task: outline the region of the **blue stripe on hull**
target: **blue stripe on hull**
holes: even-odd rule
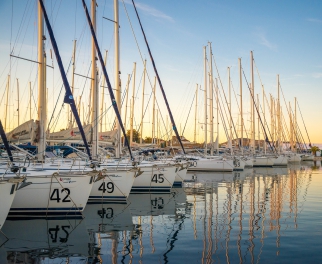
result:
[[[71,214],[49,215],[31,215],[27,214],[23,215],[11,215],[9,214],[6,219],[7,220],[28,220],[41,219],[60,220],[67,220],[65,219],[71,220],[73,219],[78,220],[82,220],[83,218],[84,217],[80,214],[76,214],[75,213]]]
[[[175,181],[173,185],[173,187],[182,187],[182,183],[183,185],[182,181]]]
[[[89,196],[89,199],[95,199],[110,200],[125,200],[128,198],[125,196]]]
[[[53,207],[55,208],[11,208],[9,213],[13,212],[14,211],[24,211],[28,212],[35,211],[38,213],[42,213],[38,211],[43,211],[43,213],[47,213],[51,211],[78,211],[76,212],[84,210],[83,209],[83,207],[73,207],[69,208],[61,207],[63,208],[57,207]]]
[[[81,219],[83,218],[82,213],[80,210],[82,210],[82,207],[81,209],[76,211],[75,209],[67,211],[62,211],[60,212],[56,210],[50,210],[53,208],[49,208],[48,211],[38,211],[34,209],[36,208],[24,208],[20,211],[9,211],[9,213],[7,219],[9,220],[36,219],[42,219],[46,218],[55,219]],[[14,208],[16,210],[20,208]],[[29,211],[24,211],[27,210]]]
[[[108,203],[112,203],[123,204],[127,202],[127,197],[123,196],[90,196],[88,201],[87,204],[95,204]]]
[[[127,204],[127,200],[117,200],[119,201],[110,200],[94,199],[90,200],[86,203],[89,204]]]
[[[130,194],[131,193],[159,193],[157,194],[164,193],[170,193],[171,188],[169,187],[155,187],[143,186],[141,187],[132,187]]]

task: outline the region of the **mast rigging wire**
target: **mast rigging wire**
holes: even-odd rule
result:
[[[122,0],[123,6],[127,16],[131,29],[133,35],[139,52],[141,59],[142,63],[144,63],[144,61],[141,50],[138,43],[133,27],[128,13],[125,5],[124,0]],[[147,76],[150,87],[152,90],[150,94],[149,101],[148,99],[147,105],[145,109],[143,117],[144,117],[147,111],[150,101],[152,97],[153,91],[152,84],[149,73],[146,71]],[[163,115],[161,115],[161,119],[164,127],[166,127],[165,122],[163,118]],[[158,109],[160,109],[157,98],[156,101],[156,102]],[[169,141],[169,136],[168,139]]]
[[[221,88],[223,92],[225,100],[227,106],[229,105],[227,101],[227,99],[225,93],[223,89],[223,85],[220,77],[219,71],[217,66],[216,61],[213,54],[211,54],[211,58],[214,62],[216,69],[219,81],[220,81]],[[238,138],[238,134],[237,134],[233,119],[231,113],[231,106],[229,106],[229,115],[231,122],[232,125],[234,129],[235,134]],[[226,109],[225,107],[224,109],[226,117],[227,116]],[[222,93],[219,93],[221,100],[223,100],[221,94]],[[240,142],[238,142],[238,146],[240,149]]]
[[[255,102],[255,98],[254,97],[250,90],[250,86],[247,80],[244,70],[243,69],[243,74],[249,90],[251,95],[254,106],[258,114],[261,125],[262,125],[263,131],[265,135],[265,143],[266,141],[269,145],[271,149],[272,151],[273,149],[271,143],[268,138],[267,135],[266,131],[261,118],[259,112],[258,108]],[[276,152],[276,149],[274,143],[275,142],[271,142],[273,143],[273,146]]]
[[[128,147],[129,153],[131,157],[132,161],[134,158],[132,154],[131,147],[129,144],[127,139],[126,134],[122,121],[118,108],[114,95],[110,81],[108,77],[102,56],[101,51],[100,51],[96,36],[89,14],[86,4],[84,0],[82,0],[83,5],[85,13],[90,29],[93,39],[96,49],[99,60],[102,68],[109,92],[113,107],[117,116],[120,126],[124,136],[125,143]]]
[[[294,115],[292,110],[290,106],[290,110],[287,106],[285,98],[283,91],[283,90],[280,84],[279,84],[281,91],[284,101],[287,111],[289,115],[289,116]],[[291,117],[290,122],[290,124],[293,129],[295,132],[295,142],[296,140],[295,144],[296,146],[296,142],[298,141],[298,139],[296,131],[298,129],[296,129],[293,121]],[[290,129],[291,131],[291,128]]]
[[[189,117],[193,104],[195,98],[195,94],[194,97],[193,97],[191,105],[187,116],[184,128],[181,134],[181,136],[183,136],[187,123]]]
[[[312,147],[310,138],[305,124],[302,114],[298,101],[297,102],[297,103],[300,113],[302,119],[305,129],[307,136],[309,140],[309,147]]]
[[[160,88],[166,104],[169,114],[170,119],[172,123],[173,129],[175,133],[180,144],[184,154],[185,154],[185,150],[180,137],[174,120],[165,94],[162,84],[162,83],[157,70],[156,67],[149,45],[147,41],[146,36],[144,32],[142,24],[139,16],[135,5],[134,0],[132,0],[133,5],[139,22],[141,28],[150,56],[151,61],[157,78]]]
[[[49,22],[47,14],[42,0],[39,0],[40,5],[43,12],[43,15],[45,20],[52,44],[56,57],[57,62],[59,66],[59,67],[66,91],[66,96],[65,94],[64,102],[69,103],[71,108],[73,108],[73,112],[83,140],[90,160],[92,160],[92,157],[86,139],[85,134],[78,115],[76,107],[75,101],[71,92],[70,88],[66,75],[64,71],[63,66],[59,52],[53,33],[51,26]]]

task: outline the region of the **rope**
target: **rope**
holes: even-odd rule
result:
[[[81,214],[83,217],[84,219],[84,217],[81,210],[79,208],[70,196],[66,190],[66,189],[58,180],[56,176],[57,176],[60,174],[56,172],[54,173],[53,174],[51,178],[54,177],[59,184],[70,199],[71,200],[73,204]]]
[[[309,147],[313,146],[311,145],[311,141],[306,127],[302,114],[298,101],[297,102],[297,103],[300,113],[302,119],[305,129],[307,136],[309,140]]]
[[[56,103],[54,108],[50,119],[47,127],[49,128],[52,120],[54,116],[57,105],[61,94],[62,90],[64,86],[64,84],[62,84],[61,87],[58,98],[57,97]],[[72,59],[71,58],[66,74],[68,74],[70,68],[71,62],[72,64]],[[63,104],[64,106],[64,103]]]
[[[128,19],[129,25],[130,23],[131,30],[135,40],[135,42],[137,46],[141,59],[142,63],[144,63],[144,61],[141,50],[140,49],[136,36],[131,22],[124,0],[122,0],[123,5]],[[148,81],[152,90],[152,92],[151,93],[145,109],[143,117],[144,117],[146,113],[153,93],[152,83],[150,77],[150,75],[146,71]],[[164,126],[165,127],[166,127],[165,124],[162,114],[161,117],[161,119]],[[160,110],[158,103],[158,101],[156,98],[156,103],[159,110]],[[139,128],[140,130],[140,125]],[[168,139],[169,141],[169,136]]]
[[[189,110],[185,124],[184,128],[182,132],[181,136],[183,136],[187,123],[190,113],[190,112],[192,108],[193,103],[195,98],[195,94],[192,100],[192,103]]]
[[[254,63],[259,79],[262,87],[264,87],[264,86],[261,79],[259,72],[259,71],[255,62],[255,59],[253,58]],[[265,117],[264,116],[264,121],[267,128],[269,132],[269,134],[272,140],[272,136],[270,132],[268,124]],[[265,93],[264,92],[264,96],[269,107],[270,112],[271,110],[271,109],[269,105],[268,100]],[[263,114],[263,111],[261,108],[262,112]]]
[[[263,131],[265,135],[265,140],[269,145],[272,150],[273,150],[274,147],[276,153],[276,151],[277,151],[274,144],[273,142],[273,147],[272,149],[271,143],[268,139],[266,131],[261,118],[260,117],[259,111],[257,105],[256,105],[254,97],[252,93],[251,94],[250,85],[248,83],[244,70],[243,69],[243,74],[249,90],[253,101],[254,106],[258,114],[260,122],[262,126]]]
[[[211,54],[211,58],[214,62],[216,69],[219,81],[220,81],[221,88],[223,92],[225,100],[227,106],[229,105],[227,101],[227,99],[225,93],[223,89],[223,85],[220,77],[219,71],[217,66],[216,61],[213,55],[214,54]],[[235,133],[235,134],[238,138],[238,135],[236,131],[236,130],[231,113],[231,111],[229,111],[229,116],[231,121],[232,126],[233,126]],[[226,117],[228,120],[227,115],[226,108],[223,107],[223,108],[225,112]],[[220,97],[221,100],[223,101],[221,94],[222,93],[219,93]],[[240,149],[240,145],[238,141],[238,145]],[[231,109],[231,106],[229,106],[229,110]],[[229,137],[230,136],[227,136],[227,140]]]
[[[145,35],[141,21],[135,5],[134,0],[132,0],[133,5],[139,22],[141,29],[150,57],[156,76],[162,93],[164,99],[169,115],[170,119],[172,123],[173,129],[179,142],[184,153],[185,155],[185,150],[180,137],[174,120],[166,96],[162,83],[157,70],[156,67],[149,45],[147,41],[146,35]]]
[[[280,86],[280,87],[283,98],[287,111],[290,117],[292,113],[293,116],[293,112],[290,106],[290,109],[288,108],[286,102],[285,98],[281,85]],[[290,126],[292,127],[295,132],[295,138],[296,136],[295,140],[298,141],[298,138],[296,134],[296,130],[292,117],[290,121]],[[296,142],[295,143],[296,145]]]

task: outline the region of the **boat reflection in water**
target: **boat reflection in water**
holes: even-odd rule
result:
[[[1,253],[0,263],[13,263],[15,259],[25,263],[104,263],[210,263],[217,261],[228,263],[252,263],[307,262],[322,263],[321,255],[317,253],[322,246],[322,242],[319,236],[321,228],[318,203],[321,198],[320,192],[322,171],[318,169],[319,164],[309,163],[293,164],[285,168],[264,168],[248,169],[242,172],[222,173],[196,173],[187,175],[192,181],[185,183],[183,188],[173,188],[169,194],[130,194],[126,204],[114,204],[106,203],[88,204],[83,212],[85,219],[81,221],[53,220],[28,220],[6,221],[2,230],[10,239],[0,247]],[[316,241],[306,246],[311,241]]]
[[[253,169],[247,168],[242,171],[224,172],[202,172],[188,173],[186,178],[188,179],[187,182],[191,182],[186,185],[190,187],[193,182],[193,186],[195,182],[202,185],[206,184],[221,184],[226,182],[241,181],[245,180],[247,176],[248,176],[252,175],[253,171]]]
[[[167,241],[171,238],[171,234],[176,230],[173,225],[177,220],[183,219],[182,215],[186,203],[186,194],[182,188],[175,188],[168,194],[151,194],[129,195],[128,204],[121,209],[121,205],[114,205],[110,204],[103,208],[99,206],[90,213],[88,208],[85,209],[85,217],[91,215],[99,215],[95,220],[92,216],[90,233],[91,244],[89,260],[93,263],[117,263],[121,261],[132,262],[136,263],[144,258],[148,262],[162,252],[166,258]],[[169,238],[159,239],[160,230],[171,226],[173,228],[164,234]],[[158,233],[157,239],[154,239],[154,233]],[[165,226],[159,224],[163,222]]]
[[[289,261],[290,255],[287,249],[281,257],[280,250],[294,243],[291,233],[298,230],[298,217],[311,181],[310,170],[300,165],[294,165],[287,168],[255,168],[253,174],[235,178],[231,175],[196,175],[194,183],[189,183],[187,202],[193,204],[192,217],[195,241],[191,243],[190,247],[195,247],[198,240],[203,240],[203,250],[198,261],[209,263],[217,259],[225,259],[227,263],[256,263],[261,261],[278,262]],[[187,252],[187,262],[191,255]],[[216,181],[222,177],[223,181]],[[226,179],[234,179],[230,181]]]
[[[89,256],[88,261],[90,263],[106,263],[102,259],[106,259],[105,255],[105,250],[111,249],[112,254],[113,256],[118,253],[115,251],[117,246],[119,237],[119,233],[128,233],[126,232],[132,233],[135,229],[135,227],[132,220],[132,216],[129,209],[129,203],[123,204],[115,204],[107,203],[101,202],[103,203],[95,203],[87,204],[84,213],[86,223],[86,227],[89,235],[89,248],[88,252]]]
[[[254,169],[254,174],[256,175],[269,176],[280,175],[280,176],[284,175],[284,176],[288,175],[289,169],[288,167],[258,167]],[[293,168],[297,167],[297,169],[300,169],[300,164],[292,164],[289,166],[295,167]]]
[[[9,241],[2,241],[2,245],[0,248],[0,263],[87,263],[88,237],[84,220],[74,219],[54,219],[49,220],[43,219],[35,219],[25,220],[7,220],[4,225],[2,231],[8,237]]]

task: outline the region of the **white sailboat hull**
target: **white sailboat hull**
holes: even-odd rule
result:
[[[196,159],[192,161],[191,160],[191,165],[188,169],[188,171],[233,171],[234,166],[232,160],[228,160],[210,159],[203,159],[199,158],[201,159]]]
[[[52,175],[44,175],[44,173],[30,171],[27,175],[27,182],[32,183],[18,191],[14,199],[9,213],[9,217],[44,217],[67,215],[73,217],[76,215],[81,215],[81,213],[85,207],[94,181],[93,176],[74,172],[68,172]]]
[[[125,203],[128,197],[134,182],[136,171],[134,170],[107,170],[105,173],[104,171],[102,175],[106,177],[94,183],[89,197],[89,202],[93,202],[95,200],[103,200],[113,202],[121,203]]]
[[[274,163],[269,157],[264,157],[264,156],[262,157],[254,157],[253,160],[253,167],[271,167],[275,164]]]
[[[312,155],[302,155],[301,160],[304,161],[313,161],[314,160],[314,156]]]
[[[175,176],[175,178],[173,186],[176,187],[181,187],[186,177],[186,176],[188,169],[187,167],[183,168],[179,168],[176,173]]]
[[[233,170],[236,171],[241,171],[245,169],[246,163],[244,160],[240,159],[236,159],[234,160],[233,161],[233,167],[234,165]]]
[[[0,228],[1,229],[6,219],[13,201],[16,194],[17,183],[10,182],[6,181],[0,181]]]
[[[301,156],[298,154],[291,154],[288,158],[288,162],[291,163],[300,163],[301,159]]]
[[[173,185],[175,179],[177,166],[173,165],[167,166],[156,165],[154,166],[143,166],[139,168],[144,172],[142,174],[135,178],[131,191],[131,193],[147,193],[151,192],[156,193],[169,193]]]
[[[245,167],[253,167],[253,159],[250,159],[248,158],[244,160],[245,164]]]
[[[270,157],[273,162],[273,165],[276,166],[287,166],[288,160],[287,156],[283,155],[281,155],[274,157]]]

